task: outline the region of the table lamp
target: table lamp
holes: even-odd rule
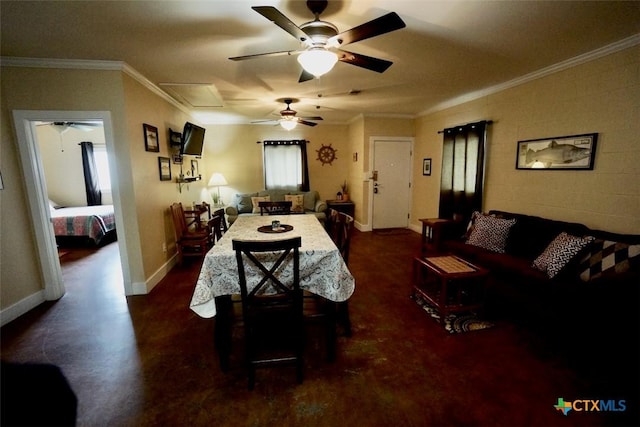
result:
[[[208,187],[217,187],[217,192],[212,195],[215,207],[222,206],[220,192],[220,187],[228,185],[227,181],[221,173],[213,173],[208,183]]]

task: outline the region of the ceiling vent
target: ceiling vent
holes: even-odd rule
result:
[[[172,83],[160,83],[159,86],[172,97],[182,104],[194,108],[205,107],[209,108],[214,107],[223,107],[224,105],[221,97],[216,87],[212,84]]]

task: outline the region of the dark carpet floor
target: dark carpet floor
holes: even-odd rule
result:
[[[354,233],[349,266],[356,280],[356,291],[350,302],[353,337],[339,337],[336,362],[326,363],[321,340],[310,337],[307,351],[304,383],[296,385],[294,372],[287,368],[258,371],[255,390],[249,392],[239,352],[233,353],[231,372],[221,373],[212,339],[215,320],[198,318],[188,307],[199,268],[197,261],[175,267],[148,296],[123,297],[116,242],[96,250],[74,250],[63,257],[67,294],[57,302],[48,302],[2,328],[2,361],[51,363],[61,368],[78,398],[77,426],[86,426],[466,426],[584,426],[634,423],[627,413],[571,412],[565,416],[554,408],[558,400],[607,399],[610,393],[571,367],[565,358],[533,333],[513,323],[498,320],[492,329],[450,335],[411,300],[412,257],[419,251],[420,235],[413,233]],[[25,406],[33,409],[34,401]]]

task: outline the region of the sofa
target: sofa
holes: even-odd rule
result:
[[[257,205],[258,201],[263,200],[267,197],[269,201],[284,201],[287,199],[292,199],[292,213],[301,213],[315,215],[323,224],[326,218],[325,212],[327,207],[325,201],[321,200],[318,192],[313,190],[309,191],[281,190],[264,190],[259,192],[239,194],[236,194],[233,201],[225,210],[230,225],[236,220],[239,215],[260,215]]]
[[[591,229],[582,224],[560,221],[523,214],[494,210],[487,213],[474,212],[470,222],[446,229],[441,246],[444,250],[491,270],[485,297],[485,315],[490,318],[509,322],[540,339],[544,346],[550,345],[554,352],[560,350],[567,353],[572,363],[580,363],[589,370],[598,370],[604,384],[607,380],[607,372],[603,367],[624,366],[626,370],[629,364],[638,371],[640,262],[640,235],[620,234]],[[628,371],[625,375],[635,374]]]

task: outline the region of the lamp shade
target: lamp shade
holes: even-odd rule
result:
[[[228,184],[224,176],[220,173],[213,173],[208,183],[209,188],[210,187],[215,187],[224,186]]]
[[[300,54],[297,59],[303,68],[308,72],[312,74],[316,77],[320,77],[330,71],[334,66],[338,60],[337,54],[321,47],[316,48],[312,48]]]
[[[291,130],[295,128],[297,125],[297,120],[295,119],[281,119],[279,122],[282,127],[287,130]]]

